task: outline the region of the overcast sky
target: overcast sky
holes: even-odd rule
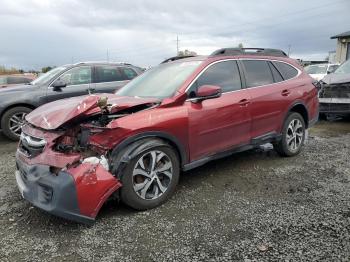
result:
[[[49,65],[57,65],[81,61],[106,60],[108,51],[109,60],[130,62],[136,65],[145,66],[155,65],[165,58],[176,55],[176,36],[179,35],[179,50],[189,49],[201,54],[209,54],[217,48],[237,46],[240,42],[246,47],[263,47],[280,48],[287,52],[290,44],[292,57],[306,59],[324,59],[330,50],[335,50],[337,40],[330,40],[330,36],[350,30],[349,14],[350,10],[350,0],[295,0],[291,1],[275,0],[247,0],[243,1],[225,0],[203,0],[199,1],[185,0],[127,0],[0,0],[0,65],[20,67],[26,69],[37,69]]]

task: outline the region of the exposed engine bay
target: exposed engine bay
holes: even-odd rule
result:
[[[343,75],[331,74],[326,76],[323,80],[320,81],[319,97],[320,109],[319,107],[320,112],[329,115],[345,115],[350,114],[350,76],[348,77]]]
[[[90,142],[90,137],[103,132],[109,129],[108,125],[111,121],[145,110],[150,109],[160,104],[158,103],[151,103],[143,104],[121,110],[113,114],[116,105],[108,104],[106,97],[103,97],[98,100],[97,105],[101,110],[99,113],[89,116],[85,119],[75,119],[62,126],[59,130],[64,130],[64,135],[60,137],[56,140],[55,150],[59,152],[66,153],[79,152],[84,158],[94,156],[101,154],[107,154],[105,147],[101,148],[95,142],[92,146]]]

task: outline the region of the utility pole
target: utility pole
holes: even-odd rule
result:
[[[109,52],[108,48],[106,54],[107,62],[109,62]]]
[[[290,55],[291,51],[290,53],[291,49],[291,45],[289,43],[288,48],[288,56],[290,56]]]
[[[179,39],[177,34],[176,40],[177,52],[176,56],[177,55],[179,54]]]

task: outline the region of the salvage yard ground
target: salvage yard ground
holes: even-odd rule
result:
[[[249,151],[209,163],[204,166],[183,174],[175,196],[161,207],[144,212],[136,212],[122,205],[108,204],[103,209],[94,225],[89,227],[60,219],[49,215],[33,207],[22,199],[16,187],[14,173],[16,144],[0,137],[0,261],[7,261],[197,261],[331,261],[348,261],[350,257],[350,120],[343,120],[335,122],[320,122],[310,130],[307,145],[299,156],[291,158],[282,158],[269,149]]]

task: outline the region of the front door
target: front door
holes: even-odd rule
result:
[[[241,88],[241,83],[240,76],[236,60],[229,60],[215,63],[207,68],[197,79],[188,90],[188,94],[190,98],[195,97],[197,89],[203,85],[215,85],[221,87],[223,93],[220,98],[209,99],[196,103],[186,100],[185,104],[188,109],[189,117],[189,143],[192,161],[241,145],[249,143],[250,139],[250,124],[249,102],[250,98],[247,90]]]
[[[58,77],[55,81],[63,81],[66,85],[65,87],[57,88],[52,87],[52,84],[48,87],[46,99],[45,98],[46,102],[49,102],[65,98],[83,95],[90,94],[88,93],[93,91],[91,90],[92,76],[92,70],[90,66],[83,66],[79,67],[76,67],[68,70]]]

